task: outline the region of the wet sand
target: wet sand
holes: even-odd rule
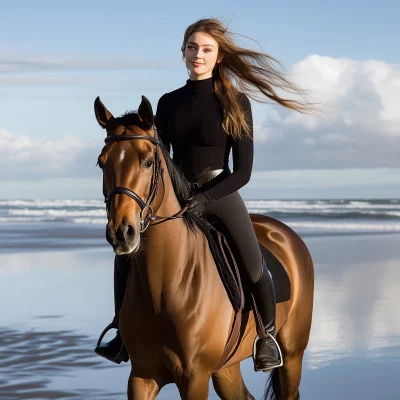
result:
[[[0,369],[1,373],[0,384],[1,399],[45,399],[86,398],[107,399],[124,395],[123,391],[113,393],[99,390],[74,388],[54,387],[53,381],[56,377],[71,373],[78,375],[85,375],[87,370],[95,368],[104,368],[93,355],[91,349],[93,342],[90,337],[77,335],[72,331],[42,331],[30,330],[26,331],[3,328],[0,333]]]
[[[121,400],[126,398],[125,390],[130,368],[128,364],[117,366],[95,355],[93,351],[98,335],[112,317],[113,311],[113,254],[108,247],[87,250],[4,253],[0,255],[0,400],[29,399],[110,399]],[[305,357],[301,391],[302,398],[311,400],[356,399],[399,399],[398,372],[400,365],[400,321],[398,293],[400,279],[400,235],[366,235],[364,236],[306,237],[316,268],[315,302],[312,333]],[[268,375],[253,372],[251,359],[241,363],[246,385],[257,399],[261,398]],[[179,399],[175,386],[169,385],[162,390],[158,398],[166,400]],[[211,389],[209,399],[217,399],[215,392]]]

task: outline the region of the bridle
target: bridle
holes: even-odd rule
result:
[[[158,188],[161,178],[165,190],[163,173],[164,175],[164,169],[162,166],[159,151],[159,147],[160,143],[159,138],[147,135],[128,135],[124,133],[120,135],[108,135],[105,139],[105,143],[125,141],[128,140],[149,140],[156,146],[155,159],[155,168],[153,173],[149,196],[145,202],[137,193],[136,193],[128,188],[121,186],[116,187],[111,190],[105,198],[107,217],[109,220],[112,199],[117,194],[123,194],[128,196],[135,200],[141,209],[140,216],[140,233],[144,232],[149,226],[157,225],[170,219],[181,218],[188,207],[186,206],[177,213],[172,216],[158,216],[154,214],[151,204],[157,193]],[[164,220],[150,225],[150,223],[157,219],[162,219]],[[147,209],[147,215],[144,217],[145,212]]]

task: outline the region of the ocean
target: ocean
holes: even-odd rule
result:
[[[106,215],[104,202],[100,200],[81,200],[61,199],[59,200],[0,200],[0,251],[17,248],[23,251],[47,248],[52,249],[101,246],[106,244],[104,237],[106,221]],[[400,232],[400,199],[388,199],[384,200],[244,200],[250,213],[264,214],[282,221],[303,236],[328,235],[393,233]]]

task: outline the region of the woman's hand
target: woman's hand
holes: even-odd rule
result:
[[[203,218],[205,217],[205,213],[208,202],[207,198],[201,193],[199,193],[184,201],[183,206],[183,207],[187,205],[188,207],[187,211],[198,217]]]

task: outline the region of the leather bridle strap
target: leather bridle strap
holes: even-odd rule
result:
[[[152,141],[154,144],[159,145],[159,139],[155,137],[147,135],[130,135],[122,134],[120,135],[111,135],[106,137],[104,141],[106,142],[104,143],[112,142],[116,142],[130,140],[144,139]]]
[[[119,194],[124,194],[130,197],[136,201],[142,209],[146,207],[147,205],[136,193],[124,187],[116,187],[110,191],[106,199],[106,206],[108,210],[110,208],[110,204],[114,195]]]

